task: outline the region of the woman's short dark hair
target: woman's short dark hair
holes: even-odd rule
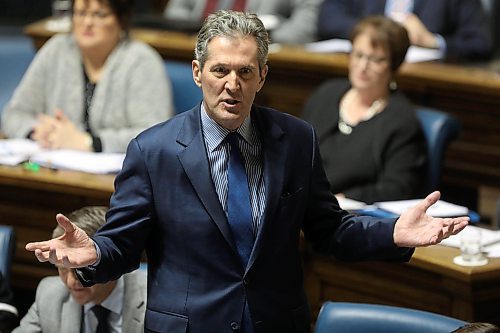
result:
[[[375,48],[381,47],[386,50],[387,50],[390,55],[390,64],[392,71],[396,71],[404,60],[410,44],[408,33],[406,29],[400,24],[389,18],[382,16],[370,16],[361,20],[352,30],[350,38],[352,43],[361,33],[369,33],[372,46]]]
[[[130,19],[132,14],[133,0],[96,0],[100,3],[109,6],[116,17],[119,23],[123,30],[128,31],[130,23]],[[91,0],[83,0],[87,3]],[[74,5],[75,0],[72,0],[72,4]]]

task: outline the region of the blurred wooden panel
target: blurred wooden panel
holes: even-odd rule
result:
[[[329,300],[373,303],[407,307],[438,313],[469,321],[483,321],[500,323],[500,288],[498,282],[500,278],[500,259],[491,259],[485,267],[463,267],[453,264],[453,258],[459,254],[459,249],[437,246],[417,249],[410,263],[365,262],[361,263],[347,263],[317,255],[306,249],[305,258],[306,285],[313,313],[318,313],[322,303]]]

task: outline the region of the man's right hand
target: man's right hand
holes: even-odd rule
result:
[[[56,219],[58,223],[66,232],[61,236],[47,241],[28,243],[25,248],[29,251],[34,251],[35,255],[40,262],[44,262],[48,261],[53,264],[70,268],[76,268],[83,267],[94,264],[97,260],[97,252],[93,241],[86,233],[71,222],[67,217],[62,214],[57,214]]]

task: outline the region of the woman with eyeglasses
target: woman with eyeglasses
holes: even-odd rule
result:
[[[73,0],[72,33],[55,35],[40,49],[2,114],[1,129],[10,138],[31,138],[47,149],[69,149],[100,152],[125,152],[128,142],[142,130],[168,118],[174,113],[170,86],[162,60],[158,53],[144,43],[132,40],[128,33],[131,5],[131,0]]]
[[[401,25],[387,18],[379,16],[365,18],[355,26],[351,34],[352,50],[349,57],[349,72],[348,79],[334,79],[326,82],[315,90],[303,109],[302,117],[314,125],[317,133],[325,171],[330,182],[332,193],[368,203],[380,201],[415,198],[421,196],[426,177],[426,145],[423,133],[411,103],[394,86],[394,75],[404,59],[409,45],[408,33]]]

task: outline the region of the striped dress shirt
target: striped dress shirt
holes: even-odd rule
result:
[[[251,119],[249,115],[237,131],[241,137],[239,140],[239,147],[245,162],[245,167],[248,181],[250,196],[250,200],[252,211],[252,218],[254,235],[256,235],[258,230],[265,207],[265,186],[263,177],[261,148],[261,144]],[[229,143],[224,141],[225,137],[230,131],[221,126],[208,116],[202,102],[201,111],[201,122],[203,135],[209,163],[212,180],[220,202],[227,215],[227,178],[230,147]]]

